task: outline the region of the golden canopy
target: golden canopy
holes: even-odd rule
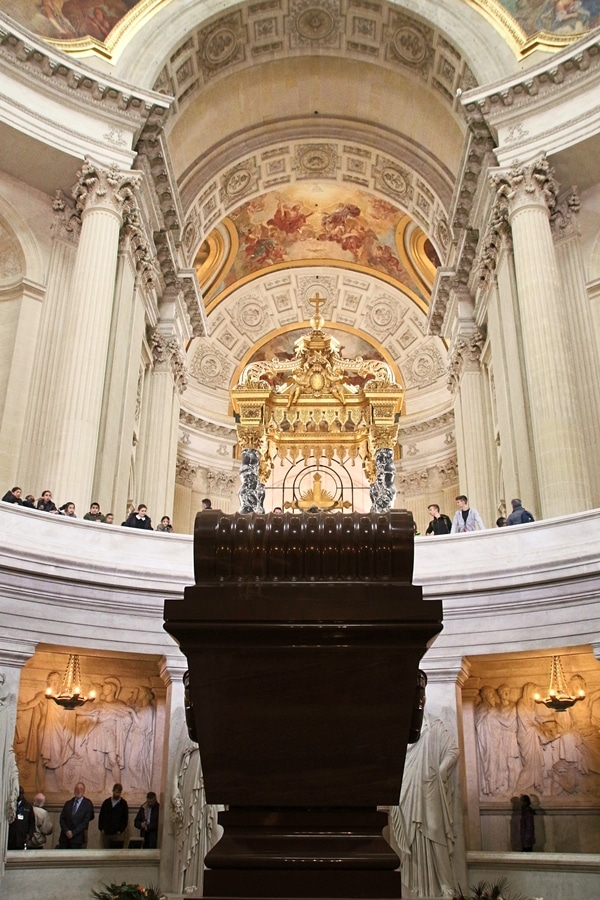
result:
[[[237,385],[231,391],[233,407],[236,416],[238,440],[242,451],[252,449],[258,452],[261,460],[259,473],[261,482],[265,483],[277,458],[295,463],[299,458],[331,461],[335,456],[342,463],[360,458],[368,480],[372,483],[376,478],[375,454],[382,448],[395,449],[404,390],[394,379],[391,367],[383,361],[361,358],[347,359],[340,356],[340,342],[323,330],[324,321],[318,311],[323,301],[318,292],[308,301],[315,306],[315,315],[310,319],[311,330],[295,342],[295,353],[292,359],[274,358],[268,361],[253,362],[246,366]]]

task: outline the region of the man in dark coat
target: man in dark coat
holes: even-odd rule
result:
[[[451,534],[452,522],[448,516],[440,513],[440,507],[436,504],[430,504],[428,510],[432,518],[426,531],[426,535],[436,535]]]
[[[156,849],[157,845],[158,835],[159,803],[158,804],[155,792],[148,792],[146,801],[140,808],[136,816],[134,823],[135,827],[138,828],[143,839],[143,849]]]
[[[506,520],[506,526],[511,526],[519,524],[523,524],[535,521],[533,515],[528,511],[523,508],[521,500],[517,498],[512,500],[511,499],[512,511]]]
[[[21,850],[26,849],[27,841],[32,839],[35,828],[35,818],[32,805],[25,798],[23,786],[19,786],[19,790],[16,813],[14,821],[9,824],[7,850]]]
[[[105,848],[109,848],[113,842],[122,839],[122,834],[127,829],[129,812],[127,801],[121,796],[123,788],[120,783],[116,783],[113,787],[112,792],[112,796],[107,798],[102,804],[100,811],[98,822],[98,828],[102,836],[102,843]]]
[[[85,785],[80,782],[75,785],[73,798],[64,804],[60,817],[60,825],[61,831],[58,845],[59,849],[80,849],[87,844],[87,830],[90,822],[94,817],[94,810],[91,801],[85,797]]]

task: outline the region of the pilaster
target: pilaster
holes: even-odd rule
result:
[[[477,509],[487,527],[491,527],[495,518],[496,501],[491,466],[495,455],[490,410],[488,389],[481,363],[481,354],[485,339],[484,333],[464,312],[459,318],[459,329],[455,335],[449,351],[449,386],[455,397],[454,411],[455,415],[456,440],[461,486],[461,490],[468,496],[470,505]],[[472,302],[465,292],[458,305],[472,309]]]
[[[150,334],[149,341],[153,359],[152,369],[147,375],[145,384],[140,443],[140,458],[137,474],[138,494],[148,506],[155,521],[165,514],[172,517],[173,505],[173,493],[172,476],[175,469],[179,422],[180,396],[187,382],[184,356],[178,340],[167,321],[165,332],[159,327]]]
[[[58,452],[58,435],[64,416],[64,396],[57,388],[66,348],[70,347],[72,337],[67,330],[70,288],[81,224],[80,218],[73,204],[59,191],[52,202],[55,217],[52,229],[53,242],[44,301],[42,306],[37,344],[32,363],[32,387],[26,409],[23,448],[19,477],[25,486],[37,485],[37,490],[41,491],[52,485]]]
[[[577,396],[580,419],[584,437],[583,446],[588,473],[596,473],[600,468],[600,357],[594,336],[594,327],[590,305],[586,289],[584,266],[581,253],[580,234],[577,222],[580,204],[577,188],[571,188],[557,202],[550,221],[564,296],[570,340],[577,359],[577,365],[570,367]],[[593,506],[597,508],[600,504],[600,485],[597,478],[591,478],[590,485]]]

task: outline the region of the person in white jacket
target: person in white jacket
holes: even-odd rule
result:
[[[456,497],[457,510],[454,516],[451,533],[457,533],[472,532],[478,530],[484,530],[485,526],[479,514],[475,509],[469,508],[468,499],[465,495],[460,495]]]
[[[35,830],[33,835],[27,844],[28,849],[42,849],[46,841],[46,837],[52,833],[53,829],[53,825],[48,812],[44,807],[46,799],[44,794],[39,793],[34,797],[33,804],[33,809],[35,820]]]

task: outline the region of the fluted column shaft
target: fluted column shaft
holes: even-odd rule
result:
[[[560,270],[568,315],[567,319],[572,345],[577,358],[577,365],[571,368],[577,394],[581,425],[584,437],[583,446],[588,473],[597,473],[600,468],[600,357],[594,337],[594,329],[592,315],[586,288],[579,233],[575,219],[579,206],[579,197],[574,191],[560,204],[560,208],[553,218],[554,222],[553,228],[558,265]],[[589,480],[593,506],[597,508],[600,504],[600,481],[596,477]]]
[[[583,438],[572,374],[574,366],[573,349],[569,338],[564,301],[549,221],[549,204],[553,205],[556,189],[550,166],[544,160],[527,166],[518,166],[493,178],[500,199],[506,201],[513,238],[515,267],[533,436],[539,480],[541,512],[544,517],[568,514],[591,508],[591,494],[582,449]]]
[[[68,301],[80,225],[79,219],[68,206],[62,196],[56,196],[54,203],[56,218],[53,228],[54,239],[48,274],[46,293],[42,309],[37,347],[33,363],[32,388],[27,409],[19,477],[25,490],[40,492],[53,485],[59,449],[57,442],[58,429],[62,421],[64,397],[58,386],[65,348],[70,342],[66,329],[69,308]]]
[[[103,512],[112,511],[120,522],[126,514],[132,455],[132,444],[136,430],[136,409],[141,350],[144,332],[144,305],[139,282],[130,251],[129,242],[126,238],[122,245],[117,271],[114,313],[111,328],[109,357],[92,501],[99,501]]]
[[[59,455],[54,476],[54,494],[60,500],[74,500],[81,515],[91,501],[103,397],[115,287],[118,245],[124,203],[130,200],[133,186],[140,177],[113,169],[105,170],[87,163],[81,170],[79,184],[74,192],[81,210],[82,225],[69,303],[72,325],[69,344],[64,347],[60,385],[65,401],[65,410],[60,424]]]
[[[505,499],[510,513],[510,499],[520,497],[536,518],[540,516],[537,477],[529,416],[529,402],[524,374],[524,362],[514,280],[514,264],[511,243],[507,241],[498,258],[496,269],[496,283],[490,287],[490,296],[488,308],[488,337],[491,343],[497,416],[502,459],[503,493],[499,499]]]

